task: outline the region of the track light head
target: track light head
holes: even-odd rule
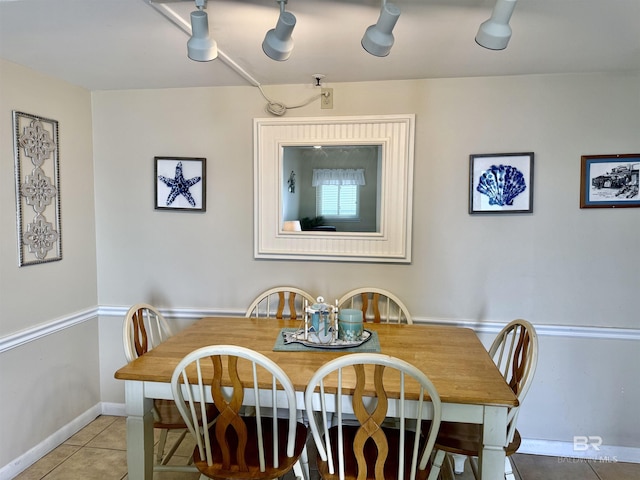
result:
[[[208,18],[208,14],[201,9],[191,12],[191,17],[192,35],[187,43],[188,57],[193,60],[204,62],[214,60],[217,56],[217,43],[209,35]]]
[[[394,42],[394,37],[392,31],[400,15],[400,9],[391,3],[383,3],[379,18],[376,24],[368,27],[362,39],[361,44],[366,51],[374,56],[383,57],[388,55]]]
[[[284,10],[284,6],[287,1],[279,0],[281,11],[275,28],[268,31],[262,44],[263,50],[268,57],[278,61],[283,61],[288,59],[294,47],[294,42],[291,36],[296,23],[296,17],[291,13]]]
[[[502,50],[506,48],[512,35],[512,30],[509,24],[509,21],[517,3],[517,0],[497,0],[490,18],[481,24],[475,39],[480,46],[493,50]]]

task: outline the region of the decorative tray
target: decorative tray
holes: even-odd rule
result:
[[[289,332],[285,331],[282,332],[285,344],[295,343],[299,343],[306,346],[317,348],[337,349],[346,348],[351,348],[359,346],[367,342],[372,337],[372,333],[367,330],[363,330],[362,339],[358,341],[348,341],[337,339],[332,342],[329,336],[326,340],[322,338],[311,328],[308,332],[308,337],[306,341],[304,338],[304,330],[290,331]]]

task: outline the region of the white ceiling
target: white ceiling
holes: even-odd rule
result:
[[[380,0],[290,0],[286,8],[298,18],[294,33],[295,47],[290,59],[284,62],[272,61],[262,52],[261,44],[267,30],[275,26],[279,11],[276,0],[208,0],[210,30],[222,51],[261,84],[310,84],[315,73],[326,74],[324,83],[358,81],[531,74],[617,71],[640,71],[640,0],[519,0],[511,20],[513,35],[506,51],[491,51],[478,46],[474,40],[479,24],[489,17],[496,0],[392,0],[403,11],[394,30],[395,43],[388,57],[378,58],[367,54],[359,44],[367,26],[376,22],[380,7]],[[190,61],[186,55],[187,34],[149,5],[149,0],[0,0],[0,57],[92,90],[244,85],[249,83],[219,59],[206,63]],[[157,0],[173,9],[186,23],[195,5],[193,0]]]

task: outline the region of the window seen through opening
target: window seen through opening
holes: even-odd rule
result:
[[[358,189],[358,185],[320,185],[316,187],[316,197],[317,215],[329,218],[350,219],[357,219],[359,214]]]

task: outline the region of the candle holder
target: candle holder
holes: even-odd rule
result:
[[[372,336],[372,332],[362,328],[362,322],[358,323],[360,327],[354,328],[354,333],[339,335],[339,315],[338,300],[334,305],[326,304],[323,297],[317,297],[316,302],[311,305],[305,299],[304,306],[304,327],[295,331],[283,331],[284,344],[299,343],[307,347],[334,349],[357,347],[368,341]]]
[[[322,296],[318,296],[314,304],[310,306],[305,299],[304,320],[304,340],[309,341],[316,341],[323,344],[335,343],[338,337],[338,312],[337,299],[335,305],[326,304]]]

